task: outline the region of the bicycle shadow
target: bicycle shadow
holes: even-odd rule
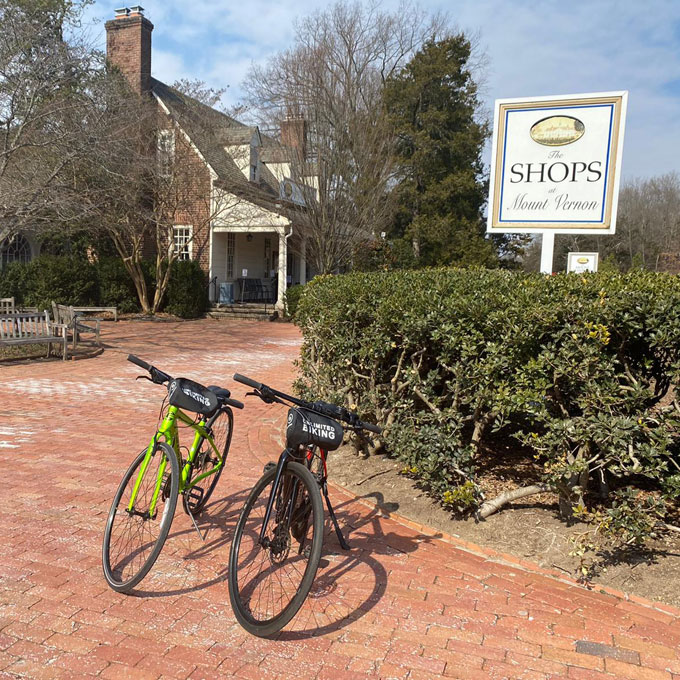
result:
[[[384,531],[382,524],[397,507],[397,503],[386,503],[381,492],[373,492],[357,498],[375,500],[376,507],[369,509],[349,498],[334,507],[341,528],[350,545],[350,551],[341,549],[329,518],[326,518],[323,549],[319,569],[309,594],[301,609],[285,630],[273,635],[272,639],[291,641],[335,633],[364,617],[378,607],[389,612],[390,605],[382,602],[391,574],[407,556],[439,537],[409,532]],[[196,520],[203,534],[207,534],[205,542],[200,542],[188,517],[182,527],[178,528],[176,518],[161,555],[166,565],[159,568],[155,582],[153,578],[156,565],[142,583],[143,589],[134,589],[130,595],[149,598],[175,597],[198,592],[226,581],[228,573],[228,550],[238,518],[249,492],[248,487],[211,502]],[[213,574],[207,575],[206,559],[215,567]],[[191,564],[193,568],[181,574],[181,565]]]
[[[384,532],[382,521],[390,518],[390,512],[397,509],[397,503],[386,503],[382,492],[372,492],[357,499],[375,498],[376,507],[368,509],[349,498],[334,508],[340,525],[350,545],[350,551],[342,551],[332,526],[327,522],[321,561],[314,583],[305,603],[287,629],[276,634],[273,639],[289,641],[335,633],[363,617],[380,605],[387,589],[389,572],[409,555],[441,535],[408,534],[399,532]],[[383,608],[389,610],[389,604]]]
[[[157,562],[142,583],[142,588],[135,588],[130,594],[139,597],[165,597],[185,595],[203,590],[225,581],[227,577],[228,549],[238,517],[249,493],[249,489],[243,489],[216,500],[211,500],[195,520],[204,540],[200,540],[191,520],[184,512],[180,498],[171,530]],[[206,560],[210,560],[210,566],[214,574],[206,578],[205,574],[207,570]],[[214,564],[218,559],[223,566],[215,569]],[[159,587],[148,587],[157,582]],[[181,520],[183,526],[177,527]]]

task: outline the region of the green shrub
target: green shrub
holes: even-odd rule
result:
[[[134,284],[121,259],[117,257],[102,257],[96,266],[99,283],[100,298],[98,304],[102,306],[116,306],[121,313],[127,313],[138,312],[140,308],[139,301]]]
[[[0,271],[0,297],[15,297],[15,304],[19,305],[24,304],[24,296],[27,288],[26,281],[29,270],[28,265],[17,262],[12,262]]]
[[[195,318],[204,315],[209,305],[207,277],[197,261],[188,260],[184,261],[175,261],[172,266],[172,270],[167,292],[167,302],[165,308],[167,312],[185,318]]]
[[[304,334],[299,388],[309,396],[338,400],[385,427],[383,442],[390,452],[406,463],[437,497],[455,503],[476,484],[476,464],[482,451],[492,454],[495,441],[523,443],[550,486],[558,493],[565,518],[583,501],[589,480],[597,481],[602,470],[620,482],[643,476],[672,493],[678,485],[668,477],[678,474],[680,415],[669,399],[670,389],[680,378],[680,280],[674,276],[637,270],[627,273],[546,276],[502,271],[440,269],[317,277],[307,287],[297,309],[296,320]]]
[[[84,305],[93,305],[97,303],[99,296],[97,273],[94,265],[80,257],[64,257],[49,255],[41,255],[25,265],[25,271],[21,279],[22,287],[21,300],[24,305],[51,310],[51,300],[63,304]]]
[[[304,293],[305,285],[293,285],[288,287],[285,293],[284,298],[285,308],[287,316],[294,319],[301,295]]]

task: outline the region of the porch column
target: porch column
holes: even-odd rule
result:
[[[286,289],[287,265],[287,248],[286,231],[284,226],[279,233],[279,244],[278,267],[278,293],[277,297],[276,308],[279,312],[283,312],[285,307],[284,300],[284,296]]]
[[[306,283],[306,237],[303,236],[301,240],[300,249],[299,276],[299,281],[301,285],[307,284]]]

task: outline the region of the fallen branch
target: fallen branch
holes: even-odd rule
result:
[[[528,496],[549,491],[550,487],[546,484],[538,484],[526,487],[523,487],[503,493],[491,500],[484,502],[477,513],[478,519],[484,519],[493,514],[512,501]]]

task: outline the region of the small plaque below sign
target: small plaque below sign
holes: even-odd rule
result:
[[[597,272],[598,270],[599,253],[568,252],[567,272],[579,273],[590,272]]]

